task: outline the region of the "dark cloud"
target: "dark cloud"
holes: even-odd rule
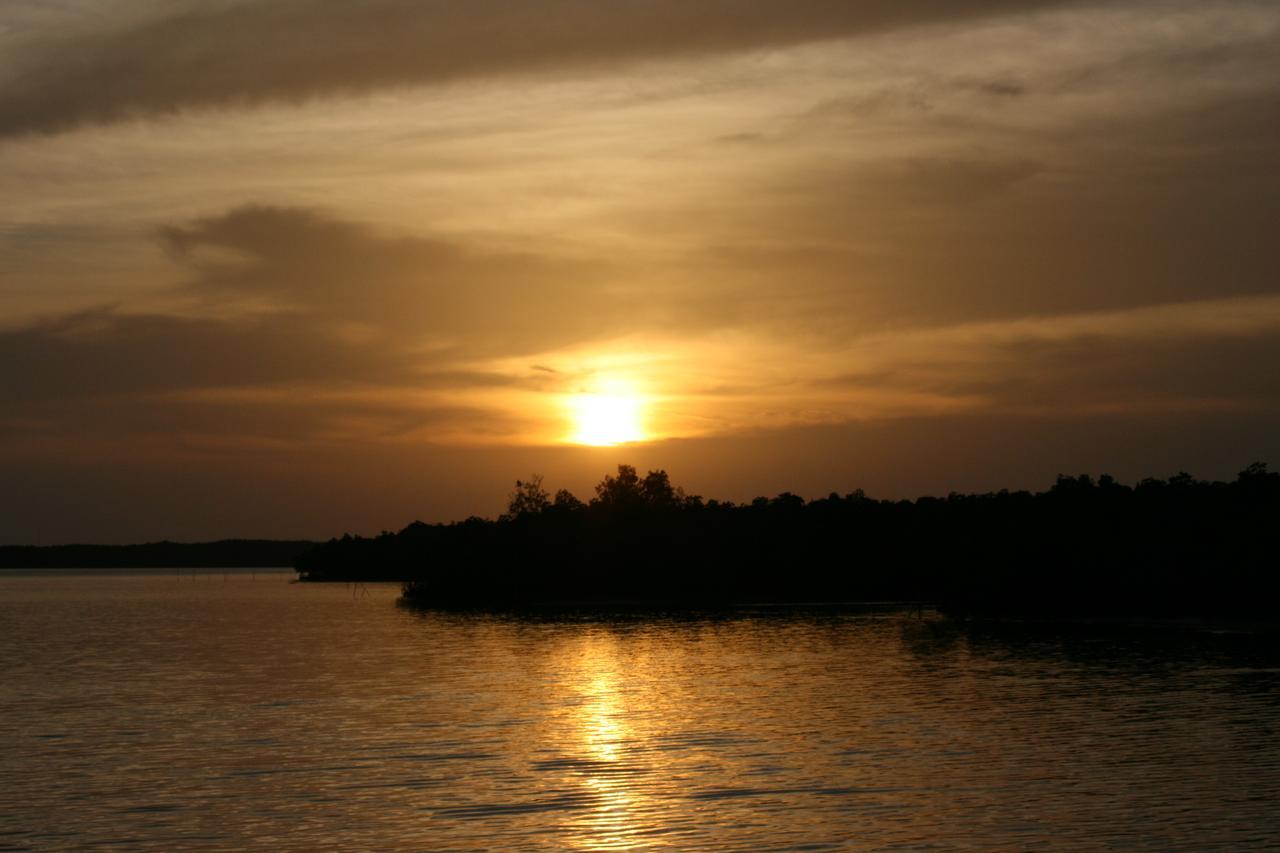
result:
[[[906,390],[951,397],[982,399],[984,409],[1002,412],[1084,412],[1101,410],[1190,409],[1219,406],[1280,414],[1280,378],[1272,366],[1280,362],[1280,335],[1273,330],[1237,334],[1169,334],[1153,336],[1149,329],[1114,335],[1087,333],[1061,338],[1032,338],[985,342],[979,339],[963,347],[951,346],[930,357],[903,358],[887,369],[855,371],[815,383],[818,387],[855,391]]]
[[[353,223],[296,208],[244,207],[223,215],[164,229],[161,238],[188,275],[173,292],[191,302],[187,315],[129,312],[127,306],[95,308],[0,330],[0,430],[7,434],[158,435],[218,435],[250,442],[304,441],[342,433],[352,423],[369,441],[430,432],[434,428],[458,429],[464,419],[470,435],[505,436],[515,428],[503,413],[419,401],[420,394],[502,389],[546,390],[564,378],[547,367],[529,367],[523,375],[477,370],[470,363],[585,341],[643,321],[644,311],[615,290],[605,294],[585,267],[528,256],[476,252],[446,241],[387,237]]]
[[[1017,97],[1027,94],[1027,88],[1021,83],[1011,80],[993,80],[974,83],[976,90],[984,94],[999,97]]]
[[[730,235],[734,241],[705,246],[688,263],[700,265],[702,280],[736,287],[734,301],[718,310],[839,339],[888,328],[1125,309],[1156,304],[1280,292],[1280,245],[1271,234],[1280,212],[1280,100],[1268,93],[1196,104],[1167,112],[1078,122],[1049,138],[1038,132],[1006,131],[983,147],[956,146],[954,152],[925,157],[833,155],[825,162],[759,174],[736,190],[733,198],[689,215],[711,233]]]
[[[608,334],[640,307],[610,283],[608,270],[599,265],[522,254],[473,251],[455,243],[423,238],[388,238],[356,224],[304,209],[251,206],[163,232],[166,243],[194,273],[186,285],[188,292],[213,303],[238,303],[310,314],[310,325],[355,324],[407,347],[424,346],[459,357],[535,352]]]
[[[1157,47],[1148,47],[1108,61],[1046,75],[1043,85],[1045,94],[1072,94],[1108,92],[1126,85],[1135,85],[1162,87],[1177,78],[1221,81],[1233,84],[1248,79],[1260,68],[1269,69],[1273,74],[1280,66],[1273,37],[1268,33],[1257,33],[1250,36],[1241,36],[1216,44],[1189,46],[1174,38]]]
[[[315,444],[378,443],[408,439],[429,442],[442,435],[481,434],[498,437],[515,433],[518,425],[503,413],[482,407],[420,403],[415,405],[407,394],[378,398],[329,395],[306,388],[272,397],[208,398],[183,394],[168,396],[129,395],[110,398],[23,401],[21,419],[0,418],[0,434],[13,443],[25,440],[58,441],[89,445],[102,441],[124,447],[134,443],[230,451],[287,450]]]
[[[286,314],[236,321],[188,318],[163,315],[133,315],[104,308],[65,316],[0,333],[0,395],[11,407],[22,402],[79,397],[96,397],[205,388],[316,381],[410,381],[416,374],[402,352],[383,343],[350,343],[309,325],[298,316]]]
[[[6,403],[0,418],[0,442],[45,444],[63,442],[88,447],[104,441],[116,451],[152,442],[230,452],[283,451],[318,442],[432,441],[447,434],[506,438],[523,426],[503,412],[442,401],[438,393],[537,385],[540,380],[438,366],[389,339],[347,340],[300,314],[284,314],[241,320],[194,319],[161,315],[129,315],[102,308],[0,333],[0,398]]]
[[[971,121],[974,117],[965,118],[962,112],[973,109],[972,101],[963,97],[975,93],[984,96],[987,101],[998,100],[1014,101],[1029,94],[1030,88],[1019,80],[1007,77],[991,78],[976,78],[971,76],[949,77],[928,73],[851,94],[827,99],[811,106],[797,117],[800,129],[840,127],[844,125],[850,128],[867,128],[868,122],[920,117],[937,111],[936,121],[944,121],[953,126]]]
[[[542,0],[470,0],[464,6],[450,0],[267,0],[254,3],[185,4],[170,16],[111,31],[53,37],[19,46],[15,51],[17,72],[0,87],[0,134],[61,131],[85,122],[109,122],[134,116],[170,113],[192,107],[228,107],[268,101],[287,101],[514,71],[568,69],[637,60],[744,50],[834,38],[882,29],[1063,5],[1071,0],[861,0],[792,0],[786,3],[733,0]]]
[[[290,384],[323,383],[335,388],[349,385],[410,388],[418,391],[521,387],[542,381],[536,374],[523,378],[448,366],[444,358],[426,356],[383,335],[347,337],[303,314],[289,313],[226,320],[122,313],[117,309],[104,308],[67,315],[0,332],[0,396],[13,408],[29,402]]]
[[[1228,404],[1280,412],[1280,375],[1273,366],[1280,363],[1280,334],[1272,333],[1225,336],[1170,337],[1152,340],[1106,339],[1088,336],[1066,341],[1017,343],[1001,348],[989,378],[962,383],[964,387],[976,390],[985,388],[996,407],[1005,410],[1033,407],[1080,409],[1107,405],[1134,409],[1146,404]],[[1004,381],[992,384],[991,379],[1004,375]]]

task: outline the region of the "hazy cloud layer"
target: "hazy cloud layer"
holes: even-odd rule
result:
[[[1068,315],[915,330],[896,335],[875,335],[859,341],[846,352],[846,360],[862,365],[859,370],[822,379],[817,385],[857,393],[907,389],[974,402],[971,408],[1022,414],[1170,411],[1222,408],[1280,413],[1280,381],[1272,367],[1280,356],[1280,297],[1258,297],[1219,301],[1178,303],[1116,312]]]
[[[396,352],[381,343],[352,345],[312,327],[298,317],[285,314],[236,322],[157,315],[134,315],[102,310],[71,315],[0,334],[0,394],[15,405],[35,400],[300,381],[367,381],[379,375],[402,382],[409,373]]]
[[[609,271],[605,266],[525,254],[481,252],[443,239],[385,237],[366,227],[305,209],[251,206],[162,232],[175,257],[194,272],[185,287],[193,297],[213,307],[238,306],[245,310],[289,310],[306,314],[308,326],[335,329],[357,340],[366,335],[394,342],[408,351],[427,350],[436,358],[462,358],[480,353],[503,355],[540,350],[609,334],[611,319],[629,305],[607,286]]]
[[[1071,128],[1067,140],[1036,133],[1006,131],[997,146],[965,147],[945,157],[831,157],[821,163],[763,173],[733,191],[737,205],[716,204],[699,213],[700,229],[715,236],[689,258],[711,282],[749,282],[735,310],[782,319],[817,314],[816,331],[833,338],[890,324],[951,323],[984,318],[1079,312],[1280,291],[1280,244],[1268,236],[1280,214],[1280,105],[1269,93],[1191,106],[1125,121],[1088,119]],[[858,135],[849,135],[849,149],[856,150]]]
[[[182,4],[176,13],[123,27],[20,43],[16,68],[0,89],[0,134],[62,130],[83,122],[99,122],[197,107],[238,106],[262,101],[299,99],[513,71],[564,69],[634,60],[769,47],[846,36],[892,27],[954,20],[1063,4],[1068,0],[924,0],[904,4],[893,0],[793,0],[783,3],[730,0],[604,0],[469,0],[463,13],[453,0],[265,0],[253,3]]]
[[[1192,410],[1218,406],[1258,412],[1280,409],[1280,389],[1269,366],[1280,356],[1280,302],[1273,296],[1180,302],[1107,312],[1061,313],[873,331],[836,318],[827,335],[796,343],[796,334],[822,328],[810,315],[833,303],[818,290],[801,296],[807,309],[779,316],[711,310],[702,300],[672,298],[663,313],[643,310],[647,288],[592,284],[570,266],[532,257],[500,257],[429,239],[389,237],[362,226],[301,209],[247,207],[162,231],[163,242],[187,274],[174,288],[195,314],[138,314],[119,308],[80,312],[0,331],[0,394],[9,405],[0,430],[29,442],[42,435],[175,435],[185,442],[250,447],[315,441],[544,442],[553,436],[556,396],[589,387],[594,373],[643,376],[660,399],[653,428],[664,436],[722,434],[805,424],[907,417],[921,413]],[[773,282],[786,280],[786,266],[766,275],[753,298],[785,305]],[[682,305],[686,313],[680,325],[665,322]],[[736,259],[739,267],[761,265],[750,257]]]
[[[505,440],[528,433],[528,421],[516,430],[509,414],[491,406],[458,401],[458,395],[523,387],[533,391],[566,380],[528,366],[501,374],[476,368],[477,360],[514,357],[609,336],[628,315],[619,308],[638,301],[605,294],[582,266],[532,257],[472,252],[448,241],[384,237],[365,227],[298,208],[243,207],[221,216],[163,229],[160,239],[178,265],[172,292],[185,313],[136,313],[123,306],[68,313],[0,331],[0,397],[8,404],[0,428],[27,436],[73,428],[81,434],[117,434],[128,425],[144,433],[237,435],[247,443],[341,437],[436,440],[461,434],[480,440]]]

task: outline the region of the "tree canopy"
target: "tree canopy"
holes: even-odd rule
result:
[[[1008,491],[891,501],[871,499],[859,489],[809,501],[789,492],[740,504],[685,495],[662,469],[641,474],[625,463],[599,482],[587,503],[561,488],[552,497],[538,474],[516,482],[505,513],[495,520],[473,518],[448,524],[418,524],[373,538],[345,536],[309,550],[295,564],[306,580],[403,580],[407,600],[428,603],[649,602],[723,604],[748,601],[930,600],[957,612],[1242,612],[1271,614],[1277,589],[1274,531],[1280,528],[1280,476],[1260,463],[1245,468],[1233,482],[1205,482],[1183,472],[1166,479],[1147,478],[1130,487],[1106,475],[1060,476],[1045,492]]]

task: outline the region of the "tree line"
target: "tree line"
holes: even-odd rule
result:
[[[496,519],[473,518],[446,524],[416,523],[372,538],[345,536],[309,549],[295,563],[303,580],[402,581],[405,601],[434,606],[517,607],[531,605],[643,604],[717,606],[764,602],[929,601],[957,614],[1003,613],[1273,616],[1276,590],[1276,537],[1280,519],[1280,475],[1256,462],[1230,482],[1205,482],[1185,473],[1125,486],[1109,476],[1060,476],[1046,492],[1007,491],[894,501],[871,499],[860,490],[809,501],[790,493],[739,504],[686,494],[661,469],[642,476],[628,464],[602,479],[587,502],[562,489],[551,495],[537,476],[516,482],[505,513]]]

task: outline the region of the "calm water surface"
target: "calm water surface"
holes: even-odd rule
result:
[[[1267,633],[1154,630],[970,630],[906,615],[801,614],[731,618],[528,619],[419,613],[395,606],[398,588],[292,585],[287,574],[0,574],[0,848],[244,848],[568,849],[1089,848],[1255,848],[1280,845],[1280,648]]]

